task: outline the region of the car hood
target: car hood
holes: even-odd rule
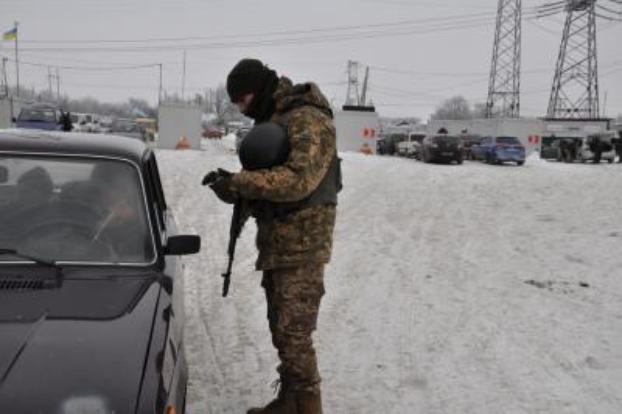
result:
[[[134,413],[160,291],[160,284],[153,278],[138,277],[97,280],[65,280],[62,287],[53,289],[0,291],[0,412],[69,414],[76,413]]]

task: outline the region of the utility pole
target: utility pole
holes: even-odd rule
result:
[[[184,49],[183,54],[183,62],[182,81],[182,89],[181,93],[182,101],[184,101],[185,88],[186,68],[186,52]]]
[[[368,78],[369,80],[369,66],[366,67],[365,75],[363,83],[362,91],[361,95],[360,102],[359,104],[363,106],[367,105],[366,99],[367,101]]]
[[[57,100],[60,101],[60,80],[59,69],[60,68],[56,67],[56,77],[57,95]]]
[[[15,54],[16,76],[16,95],[19,96],[20,94],[19,70],[19,65],[18,44],[18,23],[16,20],[14,24],[15,36]]]
[[[2,71],[3,91],[3,95],[8,97],[9,93],[9,89],[7,76],[6,69],[7,60],[9,60],[5,57],[3,57],[2,60]]]
[[[162,98],[162,85],[163,71],[163,67],[162,63],[160,63],[158,64],[159,68],[159,79],[158,98],[158,108],[160,107]]]
[[[494,118],[501,117],[518,118],[520,114],[520,79],[521,57],[521,34],[522,0],[498,0],[498,7],[495,34],[486,108],[486,118]]]
[[[51,67],[48,66],[48,76],[47,74],[48,80],[48,91],[50,99],[53,95],[52,88],[52,80],[53,76],[51,72]]]
[[[360,100],[358,86],[358,62],[352,61],[348,61],[348,86],[346,100],[345,105],[350,106],[355,106],[359,104]]]

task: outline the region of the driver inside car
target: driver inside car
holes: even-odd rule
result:
[[[141,187],[135,176],[129,169],[114,162],[102,162],[95,166],[91,176],[91,183],[97,190],[97,198],[92,201],[101,213],[99,221],[95,225],[92,236],[92,241],[110,244],[116,255],[115,259],[122,262],[127,260],[134,261],[149,256],[148,230],[140,206]]]

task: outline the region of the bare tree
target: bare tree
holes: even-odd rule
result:
[[[473,113],[467,100],[461,96],[455,96],[446,100],[439,106],[431,117],[433,119],[456,120],[469,119],[473,119]]]

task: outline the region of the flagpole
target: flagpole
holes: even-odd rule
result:
[[[16,94],[19,98],[20,93],[19,76],[19,68],[18,47],[18,23],[16,20],[15,25],[15,54],[16,76]]]

